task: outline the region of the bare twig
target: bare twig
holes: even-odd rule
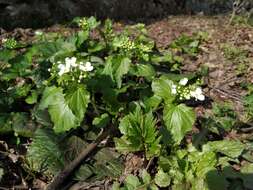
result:
[[[248,132],[252,132],[253,130],[253,126],[252,126],[248,128],[241,128],[240,131],[247,133]]]
[[[148,170],[151,165],[153,162],[154,158],[152,157],[149,161],[145,169]]]
[[[235,94],[229,93],[231,92],[225,92],[227,91],[218,88],[210,87],[208,87],[212,89],[210,90],[213,90],[225,96],[235,100],[241,103],[242,103],[242,101],[240,97],[239,99],[240,96]]]
[[[1,187],[0,186],[0,190],[9,190],[9,188]]]
[[[89,144],[79,155],[76,159],[75,159],[60,172],[47,187],[46,190],[58,190],[60,186],[68,176],[70,176],[72,173],[80,164],[96,147],[100,144],[100,142],[107,138],[110,134],[113,128],[114,127],[110,127],[109,129],[103,131],[102,130],[100,134],[94,142]]]

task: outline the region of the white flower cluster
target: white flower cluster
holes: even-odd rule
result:
[[[188,82],[188,78],[184,78],[179,81],[178,85],[173,84],[171,87],[171,93],[175,95],[178,95],[180,100],[187,99],[185,100],[189,100],[191,98],[195,98],[197,100],[204,101],[205,99],[205,97],[201,88],[200,87],[196,87],[196,85],[192,85],[186,86]]]
[[[205,96],[204,96],[201,88],[199,87],[198,87],[194,90],[196,91],[190,91],[190,95],[196,99],[202,101],[206,100],[205,99]]]
[[[53,63],[53,67],[49,69],[48,70],[52,76],[58,76],[58,83],[67,84],[71,81],[76,81],[79,83],[80,83],[82,79],[87,77],[87,72],[89,72],[93,70],[94,68],[90,62],[88,61],[86,62],[78,61],[76,57],[67,57],[63,60],[65,61],[60,61]],[[65,77],[65,74],[69,74],[67,75]]]
[[[5,43],[9,40],[7,38],[3,38],[2,41],[2,43]]]
[[[87,72],[92,71],[94,68],[91,64],[90,62],[86,62],[86,63],[81,62],[77,63],[77,58],[75,57],[70,57],[72,58],[67,57],[66,59],[65,57],[65,63],[57,62],[59,64],[58,67],[59,70],[58,75],[61,76],[64,74],[69,72],[75,69],[79,69],[80,71]]]

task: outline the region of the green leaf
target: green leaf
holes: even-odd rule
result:
[[[162,98],[167,104],[172,102],[175,98],[175,97],[171,92],[172,87],[173,83],[174,82],[170,80],[163,76],[158,79],[153,80],[152,85],[152,90],[154,93],[156,95]]]
[[[149,184],[151,181],[151,177],[149,173],[148,174],[147,170],[143,170],[142,173],[142,179],[144,183],[145,184]]]
[[[37,103],[38,95],[38,93],[34,90],[33,90],[30,96],[29,96],[25,99],[26,103],[30,104],[34,104]]]
[[[12,79],[14,79],[18,77],[23,77],[28,75],[31,74],[31,70],[29,68],[31,65],[31,61],[29,56],[26,56],[25,54],[23,55],[19,55],[10,60],[9,61],[10,67],[6,68],[3,75],[0,76],[2,80],[4,80],[8,81]]]
[[[130,69],[130,73],[139,77],[144,77],[149,81],[150,81],[154,78],[156,74],[155,70],[152,65],[148,64],[136,64]]]
[[[93,122],[91,123],[94,125],[99,128],[103,128],[107,126],[110,121],[110,116],[106,113],[103,114],[98,117],[94,118]]]
[[[12,126],[12,118],[10,114],[5,114],[1,113],[0,116],[0,134],[4,134],[9,133],[13,131]]]
[[[85,164],[83,165],[81,165],[81,166],[75,173],[74,179],[80,181],[84,181],[91,177],[93,174],[94,176],[94,170],[93,172],[94,168],[91,166],[93,165]]]
[[[199,160],[197,162],[196,171],[196,175],[201,178],[205,178],[206,174],[212,170],[215,170],[215,166],[217,162],[216,155],[214,152],[207,152],[205,153],[201,153],[203,154],[199,155]]]
[[[149,111],[151,109],[156,110],[154,109],[158,109],[157,108],[162,101],[162,98],[156,95],[152,95],[154,96],[146,98],[144,100],[145,110]]]
[[[244,186],[250,189],[251,188],[253,187],[253,180],[252,182],[253,176],[253,164],[251,163],[246,163],[246,164],[242,166],[240,172],[242,172],[238,175],[240,175],[242,180],[243,180]]]
[[[93,16],[92,16],[88,18],[87,21],[89,25],[89,28],[92,29],[93,29],[99,26],[100,25],[100,21],[97,21],[95,17]]]
[[[112,86],[115,86],[113,82],[110,77],[110,76],[103,75],[99,76],[98,74],[98,77],[93,79],[89,81],[90,83],[88,84],[94,92],[102,94],[102,98],[103,102],[105,105],[106,111],[113,115],[117,114],[120,109],[121,109],[122,105],[119,101],[118,98],[118,96],[119,92]]]
[[[36,105],[33,110],[32,112],[32,116],[36,119],[36,122],[46,127],[53,127],[53,124],[50,118],[50,116],[47,110],[41,110],[39,109],[39,105]]]
[[[47,59],[54,55],[55,54],[59,51],[60,51],[62,47],[61,46],[61,41],[57,40],[59,41],[49,42],[44,42],[33,46],[33,48],[37,50],[42,56],[43,54],[43,58]]]
[[[125,57],[126,58],[122,58],[122,60],[117,64],[115,64],[114,70],[115,74],[115,78],[117,83],[118,88],[121,88],[122,79],[123,75],[127,74],[130,67],[131,60],[129,58]]]
[[[212,151],[219,152],[226,155],[227,156],[232,158],[236,158],[241,155],[243,151],[246,147],[246,146],[239,141],[221,140],[223,141],[217,141],[209,142],[205,145],[204,145],[203,149],[211,149]]]
[[[50,129],[38,129],[35,134],[35,136],[32,143],[28,148],[27,159],[32,170],[40,172],[45,171],[50,173],[55,174],[61,170],[64,166],[64,156],[63,152],[60,147],[60,140],[61,138],[57,135]]]
[[[10,50],[4,49],[6,50],[1,50],[0,53],[0,62],[9,62],[7,61],[15,57],[16,53],[14,52],[16,51]]]
[[[33,137],[34,133],[37,128],[36,124],[30,120],[29,119],[29,114],[24,112],[21,112],[13,114],[12,119],[12,125],[14,132],[21,136],[26,137]]]
[[[76,41],[77,47],[81,46],[83,42],[84,42],[88,39],[89,35],[89,32],[87,31],[80,31],[76,34],[76,38],[77,40]]]
[[[77,136],[73,135],[71,136],[65,140],[64,145],[64,151],[65,157],[64,159],[67,164],[74,160],[75,158],[79,156],[83,149],[85,149],[87,147],[88,143],[84,141],[84,140]]]
[[[220,173],[216,170],[211,170],[213,171],[209,171],[206,175],[206,182],[209,189],[210,190],[223,190],[227,189],[228,183],[228,182],[225,177],[225,176]]]
[[[116,150],[120,151],[125,153],[130,151],[134,152],[139,151],[144,151],[146,152],[146,156],[149,160],[152,156],[156,156],[159,155],[161,146],[159,143],[160,143],[160,137],[158,137],[158,132],[156,128],[156,121],[153,116],[151,111],[150,113],[144,114],[143,113],[140,107],[141,106],[137,106],[135,112],[128,115],[123,118],[120,123],[119,127],[120,131],[123,135],[121,138],[115,138]]]
[[[54,128],[55,132],[64,132],[77,127],[79,123],[77,119],[80,119],[75,116],[65,100],[64,95],[61,88],[58,88],[54,86],[50,87],[48,87],[44,90],[41,102],[39,106],[39,109],[43,110],[47,108],[49,112],[51,119],[52,120],[54,124]]]
[[[94,156],[92,160],[81,165],[81,167],[75,173],[75,178],[76,180],[87,181],[87,180],[92,181],[100,180],[106,178],[104,177],[109,177],[114,178],[119,177],[122,173],[124,168],[122,163],[120,159],[117,157],[121,156],[113,150],[108,148],[103,148],[97,152]]]
[[[121,188],[120,189],[120,184],[118,182],[114,182],[112,186],[112,190],[120,190]]]
[[[171,180],[170,176],[161,169],[159,169],[155,176],[155,183],[160,187],[168,187],[170,184]]]
[[[80,124],[81,121],[82,122],[83,119],[87,108],[90,101],[90,95],[88,91],[83,87],[85,86],[79,86],[75,89],[71,89],[71,90],[67,92],[66,97],[66,101],[68,105],[78,119]]]
[[[174,105],[170,105],[166,104],[164,108],[163,115],[163,119],[164,121],[168,131],[172,134],[173,139],[175,142],[175,143],[179,144],[184,137],[186,133],[190,131],[195,121],[195,114],[193,110],[189,107],[185,106],[187,105],[181,104],[176,106]]]
[[[94,43],[96,42],[90,42],[89,44],[88,51],[89,53],[93,53],[98,52],[104,49],[105,47],[106,46],[102,43],[98,42]]]
[[[128,73],[130,66],[131,61],[128,57],[116,56],[112,57],[112,56],[106,60],[106,64],[103,73],[110,76],[113,81],[116,81],[118,89],[119,88],[121,88],[122,81],[122,77],[126,74]]]
[[[138,178],[138,177],[135,176],[130,174],[129,177],[128,175],[125,181],[125,184],[128,190],[136,190],[138,186],[142,185],[141,184]]]

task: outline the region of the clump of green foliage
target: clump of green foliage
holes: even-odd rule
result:
[[[247,71],[251,62],[251,58],[249,56],[249,51],[241,48],[231,44],[226,43],[228,44],[223,44],[222,47],[221,47],[224,54],[224,57],[228,60],[232,62],[232,63],[236,65],[236,71],[237,75],[243,75],[248,72]]]

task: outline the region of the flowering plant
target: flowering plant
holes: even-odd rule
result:
[[[189,100],[191,98],[195,98],[195,100],[204,101],[205,99],[205,97],[201,88],[202,87],[198,87],[197,84],[189,85],[187,85],[188,81],[188,78],[183,78],[179,81],[178,85],[174,84],[172,85],[171,90],[172,94],[174,94],[178,96],[180,100]]]

